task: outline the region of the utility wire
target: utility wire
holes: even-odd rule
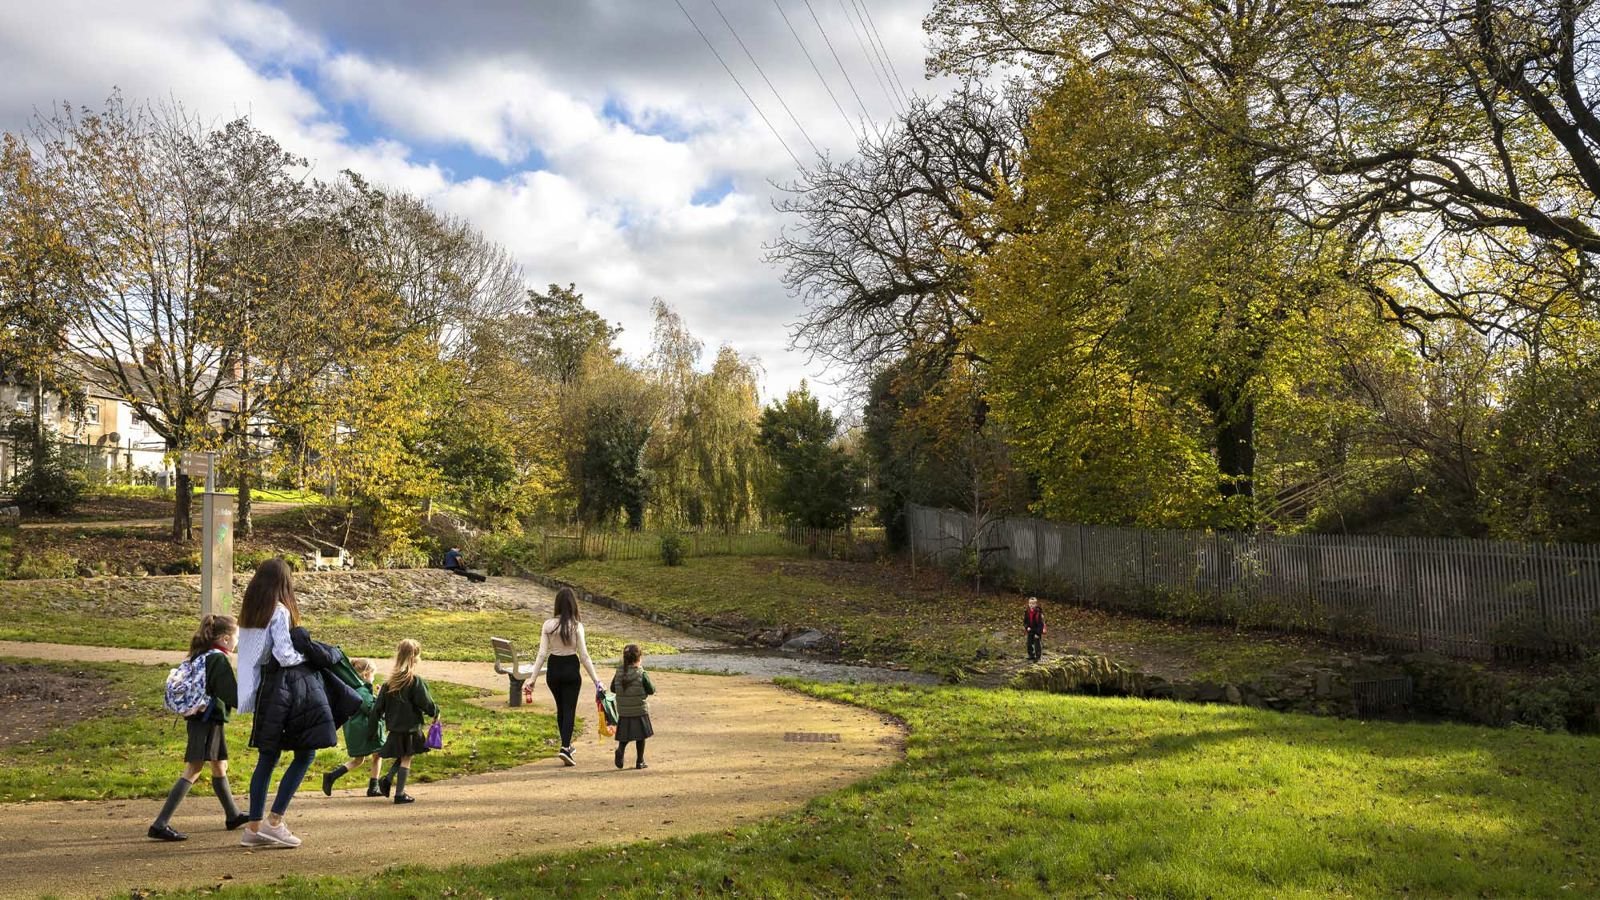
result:
[[[869,124],[873,121],[866,107],[836,50],[833,45],[812,6],[810,0],[803,0],[806,7],[823,38],[857,102]]]
[[[779,0],[772,0],[787,27],[799,46],[808,62],[819,79],[828,95],[846,122],[851,132],[853,138],[858,138],[855,126],[820,70],[799,34],[788,18]]]
[[[788,145],[732,70],[726,63],[704,32],[698,25],[680,0],[674,0],[681,11],[753,108],[800,170],[804,170],[804,165]]]
[[[840,7],[851,30],[858,42],[858,46],[862,51],[876,82],[879,84],[880,90],[888,101],[892,110],[898,111],[899,107],[898,99],[892,93],[885,83],[879,72],[872,50],[868,49],[867,43],[863,38],[861,33],[844,0],[839,0]]]
[[[904,100],[909,102],[910,94],[905,88],[898,75],[898,71],[894,66],[885,42],[870,13],[869,0],[852,0],[852,2],[859,2],[859,9],[870,29],[870,34],[876,36],[877,44],[882,52],[885,68],[890,74]]]
[[[809,135],[797,117],[760,66],[756,59],[715,0],[708,0],[756,70],[812,149],[819,158],[823,155]]]

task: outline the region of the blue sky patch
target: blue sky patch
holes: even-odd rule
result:
[[[691,197],[691,204],[698,206],[715,206],[735,190],[735,185],[731,177],[725,176],[699,188]]]

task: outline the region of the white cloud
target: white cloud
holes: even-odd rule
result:
[[[659,295],[677,307],[711,354],[724,342],[763,359],[771,392],[780,393],[819,371],[786,347],[789,326],[802,312],[761,257],[783,223],[772,207],[772,183],[793,177],[793,163],[673,5],[482,0],[465,6],[393,0],[376,16],[370,6],[303,0],[166,0],[158,4],[73,1],[0,6],[0,57],[7,60],[8,79],[0,82],[0,129],[24,128],[34,110],[61,100],[94,107],[116,87],[131,101],[174,99],[205,118],[247,115],[327,177],[351,167],[373,181],[416,193],[473,222],[512,251],[534,285],[574,282],[598,311],[625,326],[624,349],[639,356],[649,339],[649,299]],[[842,117],[779,17],[765,4],[721,4],[812,139],[834,155],[849,154],[858,107],[801,6],[784,2],[847,113]],[[921,20],[930,0],[873,0],[872,13],[907,88],[920,89]],[[706,3],[686,2],[794,152],[808,154],[808,145]],[[842,18],[825,3],[818,9],[874,118],[886,119],[891,109]],[[698,191],[726,185],[732,190],[709,205],[693,203]]]

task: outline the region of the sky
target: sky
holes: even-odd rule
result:
[[[531,286],[575,283],[593,309],[625,328],[619,344],[635,359],[648,351],[653,296],[671,303],[706,346],[705,366],[723,343],[762,360],[765,396],[778,396],[805,380],[836,406],[851,393],[824,364],[788,347],[791,327],[804,312],[762,253],[787,224],[772,203],[801,161],[852,156],[858,131],[890,121],[903,93],[930,94],[939,85],[924,78],[923,18],[932,0],[683,0],[606,0],[141,0],[55,0],[0,3],[0,130],[23,130],[36,113],[61,103],[98,108],[115,89],[131,102],[177,103],[209,123],[246,116],[329,179],[350,167],[376,183],[422,195],[440,210],[463,216],[514,254]],[[772,125],[769,129],[695,29],[697,24]]]

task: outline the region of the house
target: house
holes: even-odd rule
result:
[[[143,420],[121,394],[92,374],[85,380],[82,412],[60,394],[52,391],[45,393],[45,422],[56,432],[64,456],[91,473],[105,473],[110,481],[169,484],[176,473],[168,458],[165,440]],[[18,384],[0,373],[0,419],[33,415],[34,388]],[[10,485],[21,466],[11,440],[0,433],[0,488]],[[211,418],[219,427],[237,414],[238,394],[223,388]],[[258,446],[270,444],[261,423],[253,423],[251,433]]]

